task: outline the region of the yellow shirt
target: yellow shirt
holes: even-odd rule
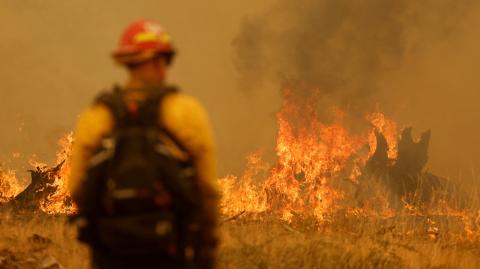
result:
[[[213,227],[217,224],[218,201],[219,196],[216,184],[216,163],[212,133],[206,112],[196,99],[188,95],[180,93],[174,93],[166,96],[159,108],[160,120],[167,129],[186,149],[193,158],[194,165],[197,171],[199,184],[205,204],[208,208],[207,217],[211,219]],[[81,188],[85,173],[90,159],[104,138],[108,137],[111,133],[115,124],[113,116],[109,109],[105,106],[100,104],[95,104],[86,109],[80,116],[75,131],[71,160],[71,172],[68,183],[69,190],[73,194]],[[137,99],[144,97],[137,91],[131,91],[125,97]]]

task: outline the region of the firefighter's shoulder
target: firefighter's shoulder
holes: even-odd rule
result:
[[[86,146],[94,146],[98,143],[100,139],[108,134],[112,130],[114,122],[114,118],[110,110],[104,105],[97,103],[95,103],[86,108],[80,115],[78,119],[76,129],[75,131],[76,135],[75,134],[76,143],[80,143]]]
[[[208,148],[213,148],[212,130],[211,129],[207,113],[202,104],[193,96],[183,93],[175,93],[165,97],[160,108],[161,120],[167,129],[168,129],[178,137],[189,148],[195,152],[202,151]]]

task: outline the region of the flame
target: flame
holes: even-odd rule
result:
[[[244,211],[252,213],[260,213],[267,210],[267,196],[263,189],[255,183],[257,179],[255,178],[268,170],[268,165],[261,158],[261,151],[257,151],[247,157],[248,167],[245,171],[240,180],[235,176],[231,175],[224,178],[219,182],[223,194],[223,198],[221,202],[221,206],[225,215],[234,215]]]
[[[336,120],[327,124],[320,121],[315,109],[317,94],[310,97],[304,106],[296,100],[291,91],[286,91],[284,101],[280,110],[277,114],[278,133],[276,139],[276,163],[269,163],[263,159],[261,149],[247,156],[247,167],[240,177],[229,175],[219,180],[222,193],[221,211],[224,215],[231,216],[246,213],[251,217],[275,216],[287,222],[292,222],[298,219],[314,219],[318,225],[333,222],[338,216],[351,217],[361,217],[373,220],[380,219],[389,219],[399,216],[411,216],[424,218],[426,228],[423,234],[430,240],[438,240],[440,234],[450,234],[451,231],[444,231],[439,219],[457,220],[463,226],[458,239],[470,241],[480,241],[480,210],[472,212],[466,209],[457,209],[449,205],[447,201],[441,200],[430,206],[410,204],[402,197],[403,207],[394,209],[390,206],[390,198],[385,186],[375,186],[372,195],[359,206],[352,206],[344,203],[347,193],[337,184],[343,180],[359,186],[365,162],[374,154],[377,146],[375,132],[379,132],[385,137],[388,147],[388,157],[392,160],[397,159],[399,133],[397,123],[378,112],[365,115],[365,121],[371,124],[371,128],[360,134],[351,134],[343,121],[346,112],[338,110]],[[415,232],[410,229],[404,235],[411,235]]]
[[[287,221],[292,221],[295,216],[313,217],[318,220],[323,221],[327,220],[337,207],[337,202],[344,197],[344,192],[332,186],[332,182],[340,179],[348,165],[352,166],[350,173],[345,178],[355,183],[361,174],[361,160],[366,161],[369,155],[362,153],[362,149],[368,146],[370,136],[373,130],[363,135],[351,135],[342,122],[345,113],[337,110],[337,117],[333,123],[327,124],[320,122],[315,107],[318,95],[313,95],[307,102],[305,107],[295,102],[291,91],[287,90],[281,110],[277,115],[278,131],[276,145],[277,161],[276,165],[269,165],[261,159],[261,155],[257,152],[249,156],[245,173],[239,178],[230,175],[220,180],[223,194],[222,207],[222,212],[227,215],[233,215],[244,211],[250,213],[271,213]],[[386,120],[384,116],[378,113],[370,117],[371,122],[380,129],[390,130],[390,122]],[[266,176],[262,179],[253,179],[261,173]],[[385,121],[382,125],[379,120]]]
[[[9,169],[5,170],[1,168],[0,169],[0,203],[4,203],[9,201],[15,197],[17,195],[25,188],[24,184],[21,184],[21,180],[18,180],[15,171]]]
[[[378,112],[376,113],[371,113],[366,116],[366,119],[374,126],[374,130],[371,131],[369,135],[369,145],[371,150],[369,154],[373,154],[376,148],[376,144],[375,131],[376,130],[383,134],[386,139],[389,146],[388,152],[388,157],[391,159],[396,159],[398,152],[397,144],[398,134],[398,127],[396,123],[392,120],[387,118],[384,114]]]
[[[54,187],[55,191],[43,200],[39,202],[39,208],[46,213],[51,214],[70,214],[76,211],[75,205],[71,202],[70,195],[66,187],[67,177],[69,173],[70,167],[68,160],[71,153],[71,148],[73,141],[73,133],[68,133],[58,141],[59,149],[56,155],[56,164],[62,164],[61,169],[53,172],[48,169],[48,165],[45,163],[37,160],[35,155],[28,161],[34,171],[45,172],[48,176],[48,177],[53,179],[53,183],[48,183],[48,186]],[[0,168],[0,203],[8,202],[14,198],[26,188],[25,180],[19,179],[14,170]]]
[[[59,171],[53,175],[55,181],[51,184],[57,189],[54,193],[46,197],[45,201],[41,201],[40,208],[45,212],[51,214],[71,214],[77,211],[76,206],[72,203],[69,192],[66,185],[68,176],[70,172],[70,165],[69,161],[72,149],[73,141],[73,134],[74,133],[70,132],[60,139],[58,142],[59,149],[56,154],[56,163],[62,165]]]

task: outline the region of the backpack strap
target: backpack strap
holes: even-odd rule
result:
[[[149,94],[142,104],[139,107],[138,113],[140,118],[141,118],[145,125],[154,126],[158,126],[164,130],[164,127],[162,121],[161,109],[159,109],[165,97],[172,94],[179,93],[178,89],[174,86],[165,86],[153,88],[148,90]]]
[[[145,108],[145,116],[149,121],[153,121],[153,123],[160,128],[162,132],[171,140],[172,140],[179,149],[187,153],[189,153],[188,149],[177,139],[178,138],[167,129],[162,120],[161,110],[159,109],[162,104],[163,99],[167,96],[171,94],[177,93],[180,91],[176,87],[172,86],[168,86],[161,88],[157,89],[153,89],[150,98],[147,98],[144,108]],[[148,115],[152,116],[152,118],[148,119]]]
[[[105,106],[109,109],[112,114],[114,118],[115,124],[116,126],[120,122],[125,118],[126,118],[128,114],[128,110],[124,100],[124,94],[122,89],[117,84],[110,90],[106,90],[100,93],[94,100],[94,104],[100,104]]]

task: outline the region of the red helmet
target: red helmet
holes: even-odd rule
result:
[[[169,64],[175,53],[170,36],[164,31],[161,25],[153,21],[147,20],[143,20],[132,23],[125,31],[121,39],[118,48],[113,53],[113,57],[115,61],[121,64],[126,64],[139,63],[152,58],[160,54],[163,54],[167,56],[167,62]]]

